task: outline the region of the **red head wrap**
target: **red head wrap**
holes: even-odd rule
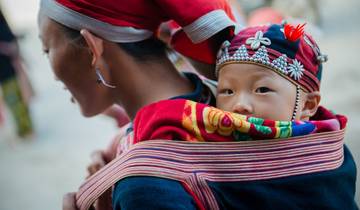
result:
[[[64,25],[77,30],[85,28],[107,40],[120,43],[141,41],[150,38],[155,33],[161,23],[169,20],[173,20],[182,27],[181,31],[175,34],[173,41],[174,47],[181,53],[201,61],[210,63],[215,61],[214,57],[216,49],[211,49],[210,44],[206,42],[210,37],[226,28],[231,28],[228,35],[231,35],[235,26],[234,19],[229,5],[226,0],[130,0],[41,0],[41,11],[54,20]]]

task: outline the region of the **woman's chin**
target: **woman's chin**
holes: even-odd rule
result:
[[[102,107],[94,107],[92,106],[88,107],[84,107],[80,105],[81,112],[84,117],[91,117],[101,114],[107,109],[110,108],[106,106]]]
[[[81,107],[81,112],[83,116],[88,118],[91,117],[95,116],[101,113],[101,112],[93,110],[89,110],[82,108]]]

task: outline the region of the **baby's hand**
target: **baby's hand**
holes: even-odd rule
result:
[[[103,151],[101,150],[95,150],[91,155],[91,162],[89,166],[87,168],[89,174],[87,178],[94,174],[98,171],[107,164],[106,163],[106,162],[103,155]]]

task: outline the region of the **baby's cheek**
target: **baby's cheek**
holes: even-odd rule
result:
[[[226,111],[230,111],[230,108],[231,104],[226,100],[222,97],[217,97],[216,103],[216,107],[222,110]]]
[[[283,105],[285,104],[273,103],[257,103],[255,106],[255,111],[254,115],[261,118],[273,120],[282,121],[287,121],[291,119],[292,111],[290,107],[286,106]]]

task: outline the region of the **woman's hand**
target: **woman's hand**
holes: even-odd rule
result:
[[[63,204],[62,202],[63,208],[61,209],[66,210],[78,210],[78,208],[76,206],[76,198],[75,200],[76,193],[74,192],[70,192],[72,193],[68,193],[63,196]]]

